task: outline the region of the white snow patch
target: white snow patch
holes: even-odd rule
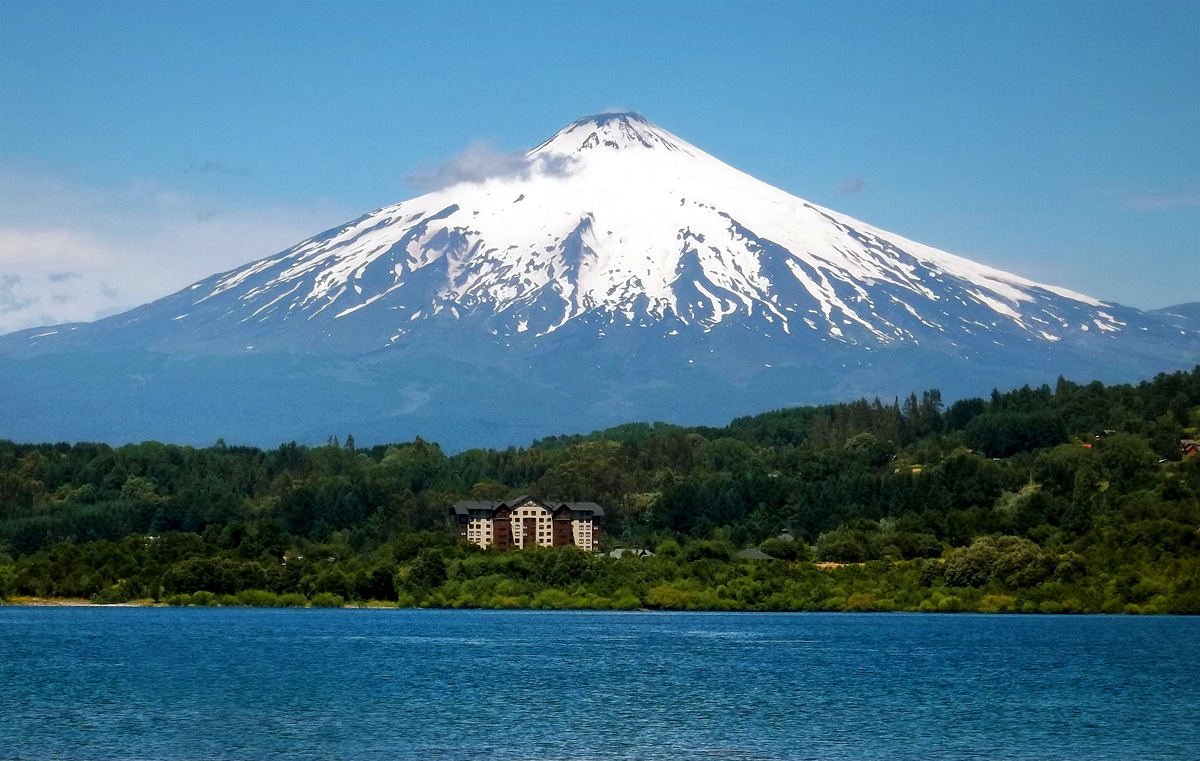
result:
[[[400,287],[400,276],[424,270],[422,291],[403,299],[411,306],[445,302],[453,315],[478,306],[528,325],[530,310],[547,310],[548,296],[562,300],[548,333],[588,314],[620,316],[628,323],[650,326],[672,315],[682,326],[697,321],[705,331],[741,309],[753,316],[757,307],[769,323],[777,317],[789,334],[788,312],[821,315],[804,323],[814,330],[823,318],[830,336],[843,337],[841,326],[859,324],[883,343],[906,336],[880,314],[865,314],[890,299],[928,329],[945,329],[920,313],[970,299],[1023,327],[1021,305],[1032,302],[1068,315],[1082,307],[1106,307],[1095,299],[988,267],[912,241],[795,197],[738,171],[670,133],[635,117],[575,122],[526,155],[521,173],[460,183],[381,209],[289,250],[221,276],[201,301],[232,289],[249,306],[267,301],[255,316],[289,293],[299,293],[291,307],[318,314],[351,288],[366,301],[338,312],[338,318],[375,304],[381,293]],[[1095,312],[1097,329],[1108,333],[1122,325],[1107,312]],[[690,283],[703,298],[691,309],[680,302]]]
[[[1000,300],[987,296],[978,291],[968,289],[966,292],[982,303],[998,313],[1016,320],[1020,319],[1022,315],[1011,307]]]
[[[342,311],[335,315],[335,319],[340,318],[344,316],[355,312],[369,305],[383,297],[386,296],[389,291],[385,291],[369,298],[365,301],[357,305]]]
[[[281,294],[254,312],[248,317],[239,322],[244,322],[259,314],[290,294],[294,292],[300,287],[300,283],[298,283],[290,290]]]

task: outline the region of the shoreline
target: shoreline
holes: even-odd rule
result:
[[[0,600],[0,606],[41,607],[167,607],[166,602],[155,602],[151,600],[137,600],[120,603],[96,603],[84,598],[51,598],[29,597],[15,597],[9,600]]]
[[[1145,617],[1175,616],[1192,617],[1200,614],[1159,612],[1146,612],[1062,611],[1054,612],[1015,610],[827,610],[759,610],[644,608],[618,609],[614,608],[557,607],[518,606],[480,607],[404,606],[383,601],[369,601],[361,603],[347,603],[339,606],[171,605],[165,601],[147,599],[116,603],[98,603],[80,598],[53,598],[17,597],[9,600],[0,600],[0,607],[67,608],[99,607],[104,608],[195,608],[254,609],[397,610],[438,610],[525,611],[560,612],[564,611],[618,613],[626,612],[699,613],[766,614],[868,614],[891,615],[900,614],[943,615],[1034,616],[1060,615],[1066,616]]]

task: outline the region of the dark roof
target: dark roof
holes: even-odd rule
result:
[[[606,554],[613,558],[620,558],[625,556],[638,557],[652,557],[655,553],[647,549],[639,548],[617,548]]]
[[[749,560],[777,560],[774,557],[756,548],[748,548],[737,553],[737,557],[740,559]]]
[[[522,495],[513,499],[498,502],[490,501],[477,501],[465,500],[457,502],[453,505],[453,512],[458,515],[466,515],[471,510],[486,510],[493,511],[500,508],[512,508],[527,501],[533,501],[545,507],[552,512],[563,507],[573,511],[590,512],[595,516],[604,517],[604,509],[594,502],[564,502],[554,501],[548,502],[526,495]]]
[[[603,517],[604,513],[603,508],[594,502],[577,502],[573,503],[561,503],[573,510],[584,511],[589,511],[598,516]]]
[[[453,506],[454,514],[468,514],[469,510],[492,509],[495,503],[481,501],[458,501]]]

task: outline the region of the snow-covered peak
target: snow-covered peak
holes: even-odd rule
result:
[[[462,321],[463,327],[512,341],[537,340],[566,328],[603,331],[600,325],[654,328],[666,336],[748,328],[763,335],[864,347],[927,344],[1058,342],[1134,331],[1128,312],[1070,291],[1039,283],[926,246],[809,202],[753,178],[631,112],[580,118],[531,151],[524,170],[451,186],[368,214],[272,257],[208,279],[182,293],[172,321],[312,326],[326,336],[352,335],[380,346],[398,346],[430,322]]]
[[[588,151],[622,151],[642,149],[662,149],[694,155],[694,149],[684,141],[650,122],[639,114],[632,112],[612,112],[584,117],[573,122],[531,152],[531,156],[554,154],[569,156]]]
[[[0,409],[0,437],[90,440],[167,438],[197,443],[221,436],[257,443],[318,439],[346,429],[381,442],[423,435],[456,446],[505,445],[567,430],[591,430],[639,419],[711,424],[770,408],[937,387],[951,399],[1055,377],[1134,379],[1158,368],[1192,367],[1200,355],[1200,329],[1187,317],[1158,317],[1038,283],[898,236],[763,183],[632,113],[580,118],[526,155],[508,154],[465,180],[369,213],[257,262],[212,276],[151,304],[89,324],[36,329],[0,338]]]

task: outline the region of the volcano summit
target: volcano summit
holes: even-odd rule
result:
[[[499,174],[449,187],[368,214],[260,261],[210,277],[161,300],[95,323],[27,330],[0,338],[4,407],[0,437],[210,442],[217,437],[266,445],[351,432],[361,441],[402,440],[417,434],[457,446],[523,443],[534,436],[650,419],[709,424],[774,407],[940,387],[948,397],[985,393],[993,388],[1052,381],[1058,373],[1079,379],[1127,380],[1194,364],[1200,356],[1200,329],[1187,317],[1134,310],[1004,272],[908,240],[798,198],[734,169],[634,113],[614,113],[578,119]]]

